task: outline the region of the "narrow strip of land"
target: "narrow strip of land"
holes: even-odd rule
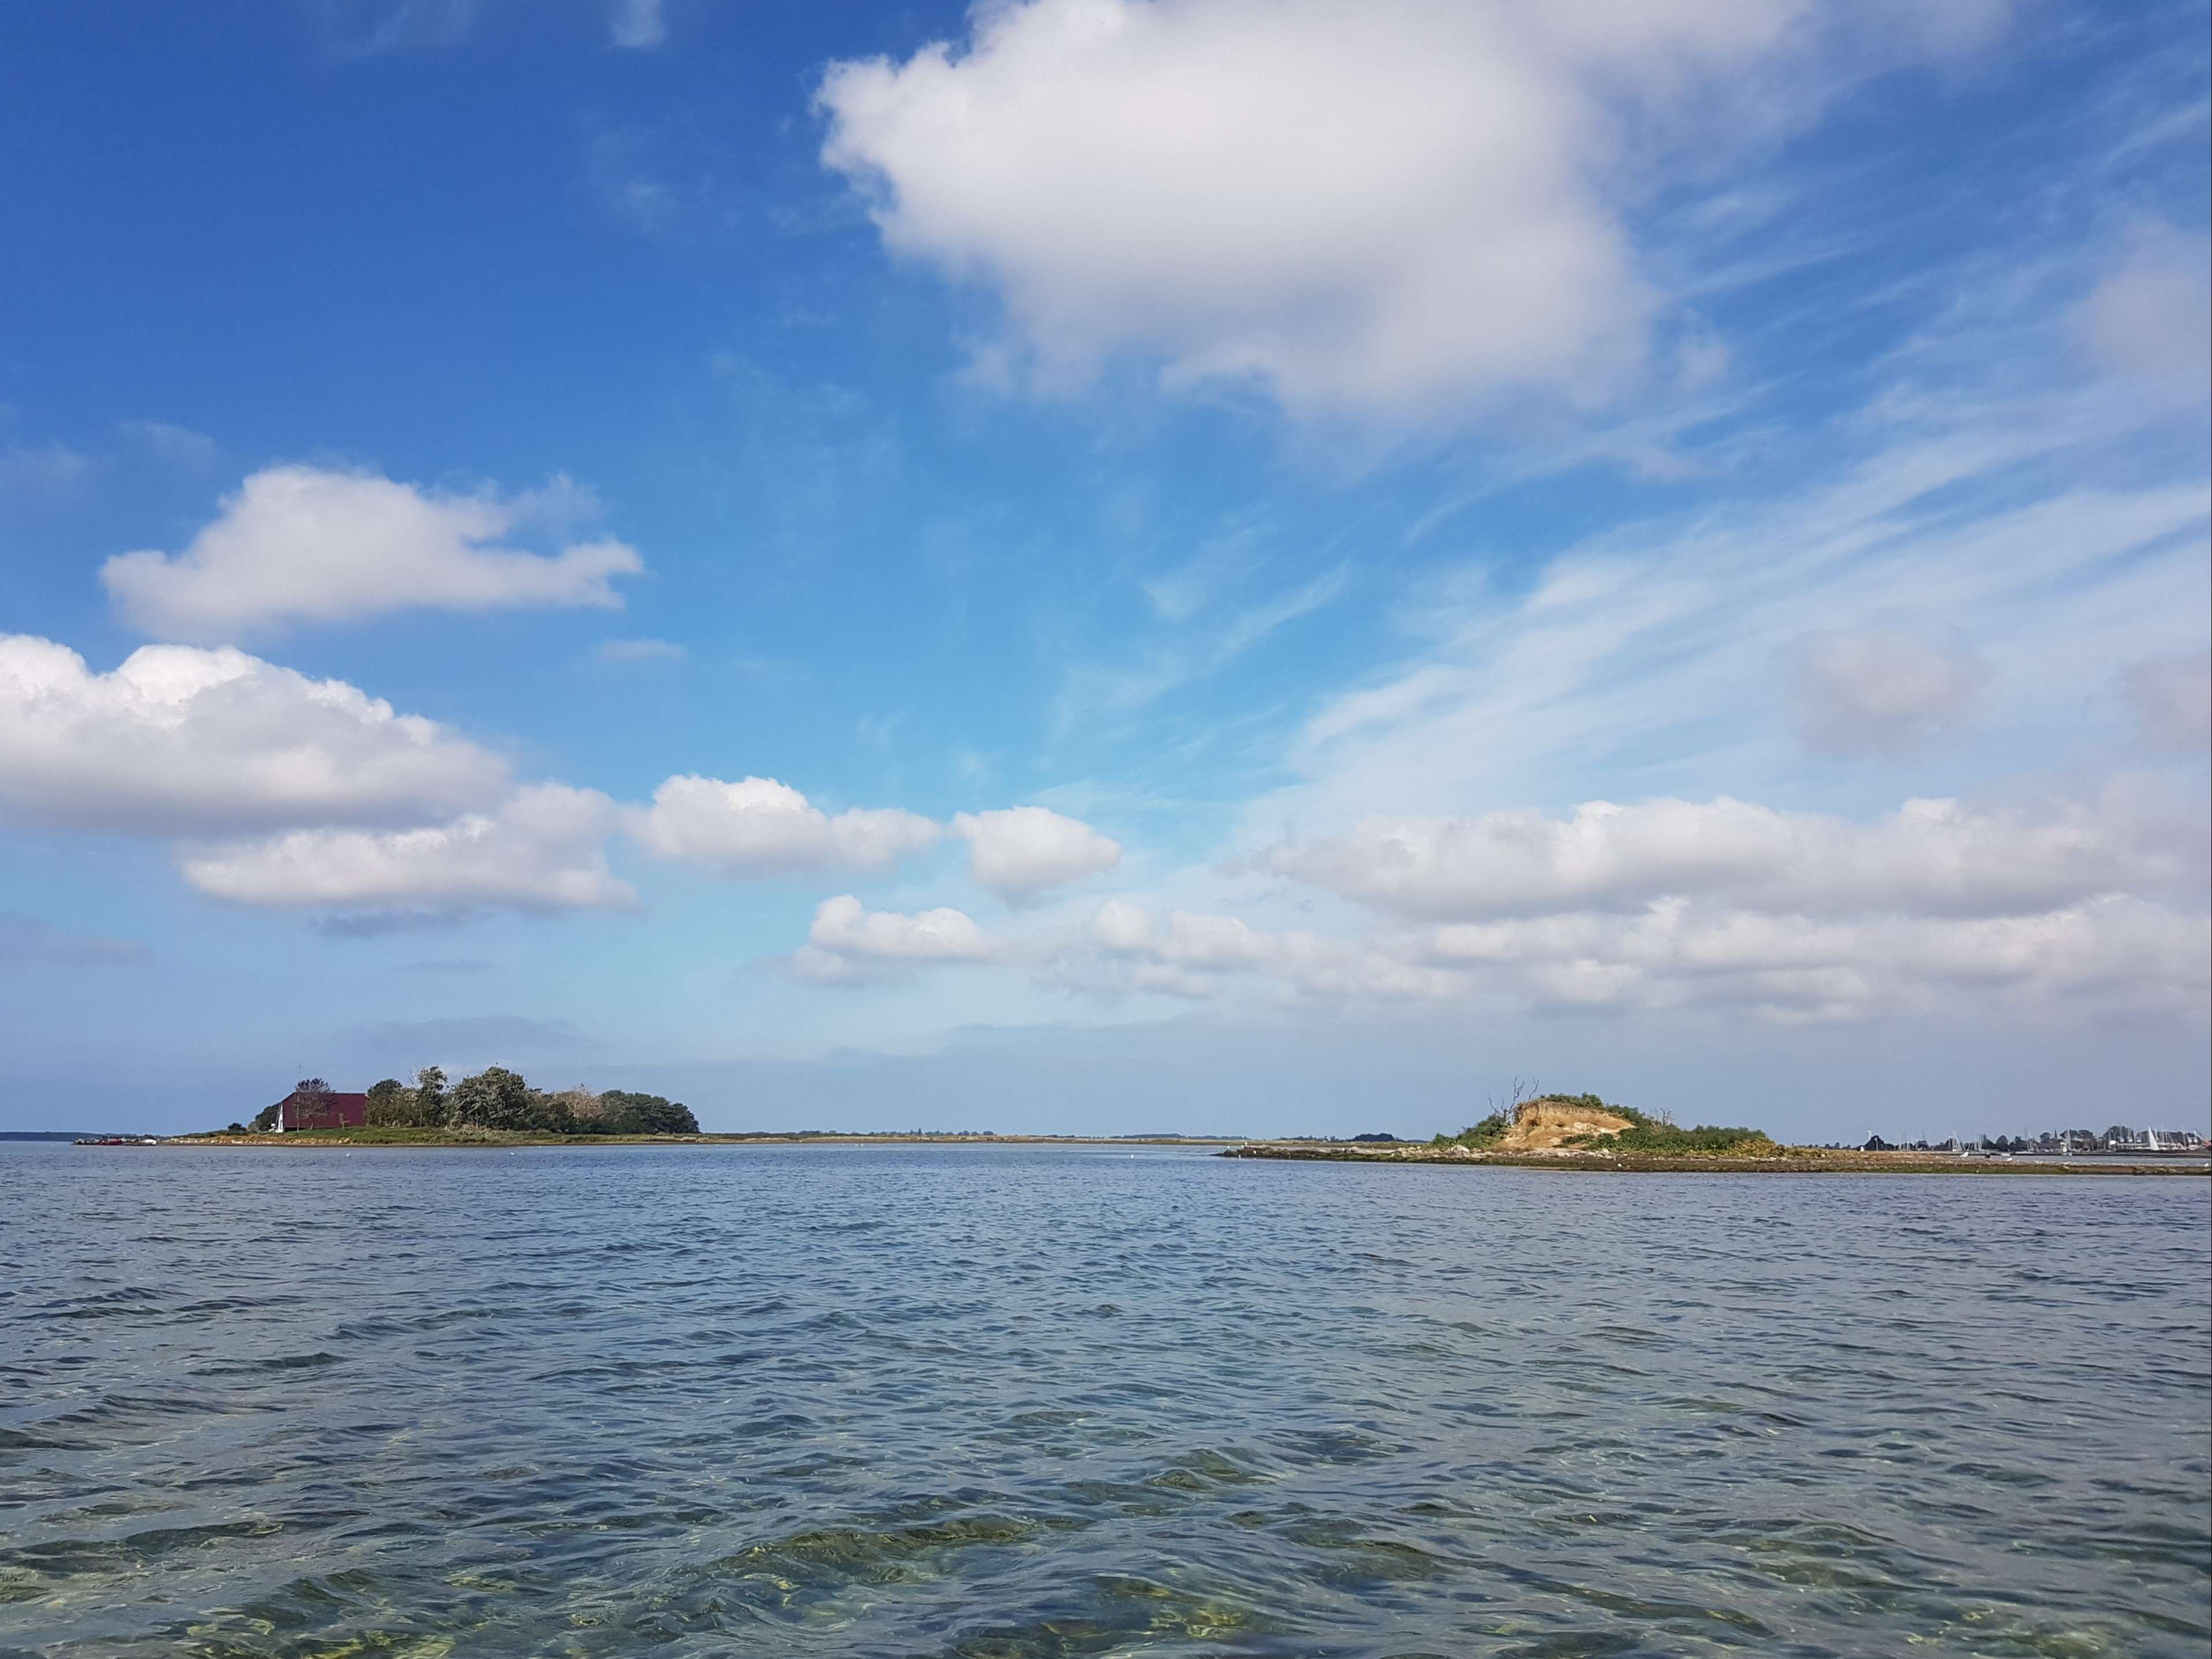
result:
[[[176,1147],[255,1147],[300,1149],[319,1147],[484,1149],[546,1147],[636,1147],[732,1146],[823,1147],[900,1145],[937,1146],[1231,1147],[1239,1143],[1231,1136],[1105,1136],[907,1132],[881,1133],[811,1131],[673,1135],[554,1134],[471,1129],[431,1129],[398,1126],[370,1126],[273,1133],[214,1133],[137,1140],[119,1137],[115,1143]]]
[[[1219,1155],[1229,1158],[1381,1164],[1413,1164],[1542,1169],[1580,1172],[1662,1173],[2179,1176],[2212,1177],[2212,1162],[2185,1157],[2166,1161],[2106,1158],[1959,1157],[1908,1153],[1872,1153],[1814,1147],[1783,1147],[1766,1156],[1677,1155],[1568,1149],[1539,1153],[1480,1151],[1458,1145],[1406,1144],[1377,1146],[1319,1141],[1264,1141],[1231,1146]]]

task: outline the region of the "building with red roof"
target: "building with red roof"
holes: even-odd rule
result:
[[[320,1091],[295,1090],[276,1105],[276,1129],[278,1132],[316,1129],[332,1129],[363,1126],[366,1121],[367,1094]]]

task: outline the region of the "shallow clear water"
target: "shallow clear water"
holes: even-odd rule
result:
[[[2203,1180],[1570,1176],[1537,1172],[1237,1162],[1181,1151],[969,1148],[254,1153],[12,1147],[0,1152],[0,1652],[86,1655],[1073,1655],[2204,1654],[2212,1572],[2212,1222]]]

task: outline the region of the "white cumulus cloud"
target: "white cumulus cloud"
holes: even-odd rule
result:
[[[2032,914],[1968,917],[1866,916],[1838,920],[1666,900],[1634,917],[1583,912],[1442,927],[1408,949],[1421,960],[1463,972],[1466,995],[1490,995],[1552,1009],[1717,1008],[1787,1021],[1852,1020],[1887,1013],[1931,1014],[1992,996],[2018,1003],[2202,1018],[2212,972],[2212,926],[2203,916],[2112,894]]]
[[[1680,140],[1683,120],[1748,69],[1900,8],[1832,9],[1775,0],[1523,5],[1438,0],[1024,0],[975,6],[965,42],[830,67],[817,94],[830,123],[822,159],[866,192],[886,246],[995,292],[1009,324],[996,366],[1065,382],[1125,348],[1156,354],[1170,382],[1257,382],[1295,412],[1425,410],[1526,389],[1586,403],[1607,398],[1638,372],[1659,295],[1640,267],[1624,211],[1640,148]],[[1905,27],[1881,17],[1905,51],[1958,50],[1977,29]]]
[[[750,777],[734,782],[693,775],[668,778],[656,790],[650,806],[631,809],[625,816],[629,833],[654,856],[699,866],[725,875],[745,876],[836,868],[883,868],[937,841],[942,830],[928,818],[898,809],[852,809],[831,816],[811,804],[801,791],[775,779]]]
[[[976,883],[1013,904],[1027,903],[1045,890],[1111,869],[1121,861],[1121,845],[1083,823],[1039,806],[957,814],[951,826],[970,846],[970,873]]]
[[[250,475],[181,553],[139,550],[112,556],[101,567],[100,578],[124,619],[143,633],[172,639],[212,642],[294,621],[355,621],[410,608],[471,611],[522,607],[620,608],[610,580],[643,569],[639,555],[624,543],[607,540],[575,543],[550,556],[519,551],[500,544],[520,520],[542,514],[541,498],[436,494],[383,477],[289,464]]]
[[[1243,995],[1333,1008],[1346,998],[1382,999],[1491,1011],[1613,1013],[1694,1010],[1792,1024],[1958,1013],[1991,1004],[2060,1014],[2203,1020],[2212,989],[2212,922],[2202,911],[2114,893],[2014,915],[1918,915],[1870,909],[1847,915],[1814,916],[1721,899],[1661,899],[1632,912],[1582,908],[1346,937],[1259,928],[1236,916],[1173,911],[1157,916],[1122,899],[1101,906],[1085,940],[1064,942],[1044,961],[1046,976],[1072,990],[1115,997],[1138,992],[1210,1002]]]
[[[2197,829],[2132,813],[2124,803],[2068,806],[2039,816],[1978,811],[1949,801],[1914,801],[1869,824],[1722,798],[1703,802],[1661,799],[1628,806],[1589,802],[1565,819],[1510,810],[1471,818],[1369,819],[1346,836],[1279,848],[1267,860],[1273,870],[1403,917],[1445,920],[1577,911],[1632,911],[1663,899],[1694,895],[1795,914],[1887,913],[1994,916],[2044,911],[2110,892],[2195,892],[2203,885],[2205,860]]]
[[[428,719],[395,713],[390,705],[338,680],[314,680],[237,651],[169,645],[141,647],[112,672],[94,673],[75,651],[40,637],[0,635],[0,814],[34,824],[155,835],[222,833],[333,822],[390,824],[441,818],[499,799],[507,786],[503,761]]]
[[[307,829],[185,857],[182,868],[188,883],[208,896],[246,906],[351,912],[449,913],[490,907],[540,913],[626,908],[635,903],[635,892],[607,868],[604,845],[615,824],[615,805],[599,792],[552,784],[520,789],[494,811],[465,814],[447,824],[393,832]]]
[[[956,909],[941,907],[916,913],[867,911],[855,896],[847,894],[824,900],[818,905],[810,929],[808,944],[792,959],[792,970],[800,977],[824,984],[858,984],[902,978],[920,966],[952,963],[975,963],[993,960],[999,949],[968,914]]]
[[[849,894],[823,904],[792,969],[803,978],[850,986],[905,978],[926,965],[1025,966],[1040,986],[1113,1000],[1135,996],[1336,1012],[1349,1002],[1410,1004],[1475,1014],[1699,1012],[1788,1024],[2006,1012],[2041,1017],[2203,1020],[2212,990],[2206,825],[2200,808],[2142,785],[2030,811],[1996,811],[1923,800],[1868,822],[1729,800],[1590,803],[1564,817],[1498,812],[1475,818],[1370,820],[1346,836],[1280,848],[1267,862],[1273,872],[1382,912],[1374,917],[1309,896],[1273,893],[1207,908],[1157,906],[1115,895],[1073,924],[1064,911],[1025,935],[990,936],[962,911],[871,911]]]

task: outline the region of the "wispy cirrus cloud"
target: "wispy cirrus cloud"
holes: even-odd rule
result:
[[[333,56],[344,58],[369,58],[390,52],[451,50],[470,39],[482,12],[481,0],[316,0],[315,7],[327,48]]]
[[[152,953],[143,942],[76,934],[64,930],[41,918],[15,912],[0,911],[0,975],[48,968],[84,968],[138,966],[151,960]]]
[[[649,51],[665,44],[669,33],[664,0],[614,0],[608,15],[608,29],[611,44],[619,50]]]
[[[207,434],[173,422],[148,419],[130,419],[118,424],[117,433],[167,464],[187,471],[203,471],[213,466],[221,451],[216,440]]]

